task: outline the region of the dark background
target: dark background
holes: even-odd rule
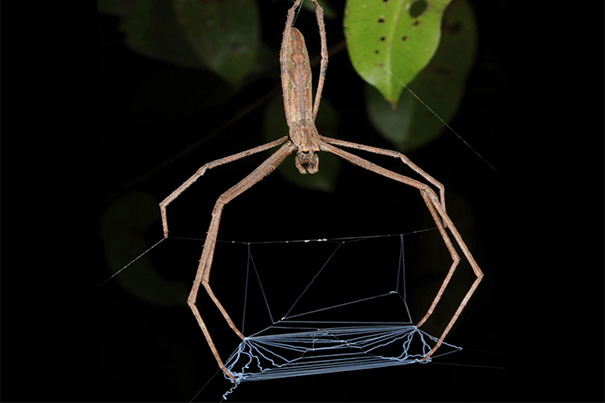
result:
[[[73,12],[74,3],[3,3],[2,161],[3,218],[1,343],[2,401],[189,401],[216,372],[215,362],[185,302],[200,250],[181,241],[176,250],[163,243],[154,250],[155,270],[128,270],[99,288],[109,275],[107,248],[109,239],[126,249],[117,265],[124,265],[161,238],[157,203],[205,162],[261,143],[262,105],[237,122],[235,117],[278,85],[277,74],[242,91],[228,103],[193,84],[208,82],[198,74],[141,57],[124,47],[115,18],[98,15],[93,4],[79,14]],[[472,1],[479,23],[479,51],[461,109],[451,125],[500,172],[495,176],[470,150],[447,132],[433,144],[409,154],[412,159],[446,185],[449,212],[487,276],[447,340],[465,348],[441,363],[246,384],[229,397],[233,400],[444,400],[603,401],[603,233],[596,233],[603,222],[603,147],[601,94],[603,65],[600,36],[601,14],[591,5],[560,7],[537,3],[507,6],[505,1]],[[423,226],[426,214],[415,193],[346,165],[332,195],[300,190],[275,175],[228,208],[220,233],[227,239],[280,239],[402,232]],[[344,52],[331,57],[326,92],[341,116],[340,137],[376,146],[390,147],[367,123],[360,92],[361,81],[352,70]],[[218,194],[261,162],[261,157],[210,174],[171,209],[171,227],[177,235],[200,237],[206,231],[210,206]],[[124,226],[132,226],[132,212],[145,211],[139,223],[146,230],[127,231],[115,224],[113,235],[132,232],[146,241],[135,246],[103,235],[103,216],[125,196],[135,201],[123,216]],[[272,48],[277,73],[277,53],[287,6],[278,2],[261,3],[263,40]],[[217,401],[230,384],[217,375],[195,400]],[[318,212],[297,221],[291,204],[298,200],[325,207],[329,215]],[[342,39],[340,20],[327,22],[330,46]],[[188,97],[203,101],[188,109],[193,115],[170,117]],[[314,19],[308,13],[297,22],[307,37],[315,33]],[[164,94],[167,87],[178,93],[149,109],[150,94]],[[175,155],[196,141],[204,146],[178,159]],[[261,211],[256,228],[249,208]],[[220,339],[223,323],[218,321],[212,332]],[[394,161],[375,160],[407,173]],[[231,352],[233,339],[225,339],[222,351]],[[317,54],[316,40],[309,39],[310,54]],[[138,288],[123,289],[129,276]],[[228,276],[229,270],[214,270],[213,283],[221,272]],[[164,305],[142,302],[154,297]],[[491,364],[508,370],[489,370]],[[24,10],[6,10],[24,4]],[[203,310],[208,320],[213,309]]]
[[[507,288],[511,269],[504,255],[516,244],[507,231],[510,189],[502,151],[509,138],[505,38],[501,33],[507,29],[508,15],[505,1],[472,1],[480,33],[477,57],[461,107],[451,126],[499,172],[495,173],[453,134],[447,131],[433,143],[409,154],[412,160],[445,185],[449,213],[487,276],[447,340],[466,348],[439,363],[243,384],[228,399],[235,401],[393,401],[434,401],[567,400],[548,381],[536,380],[531,387],[519,382],[518,363],[511,358],[511,332],[508,326],[514,299]],[[204,163],[261,144],[262,105],[239,119],[234,117],[271,91],[279,80],[264,79],[251,85],[227,102],[198,110],[199,114],[183,116],[142,102],[150,80],[158,82],[158,91],[167,91],[168,99],[190,97],[191,88],[172,85],[175,76],[191,78],[194,83],[199,74],[138,56],[123,45],[115,18],[98,15],[98,54],[99,134],[97,148],[103,162],[98,180],[100,223],[109,206],[127,196],[145,194],[159,202]],[[171,306],[144,303],[112,280],[99,288],[97,401],[190,401],[204,386],[196,401],[217,401],[230,386],[217,371],[212,356],[186,304]],[[399,233],[426,227],[430,222],[417,193],[345,163],[333,193],[302,190],[274,174],[226,207],[220,238],[249,240],[294,239]],[[171,235],[203,238],[215,197],[262,162],[263,155],[209,173],[169,208]],[[333,103],[340,115],[339,137],[369,145],[391,148],[368,123],[362,98],[362,82],[351,67],[344,51],[330,59],[324,96]],[[167,247],[163,242],[154,259],[162,277],[188,285],[192,280],[201,245]],[[262,39],[275,50],[275,64],[287,6],[281,3],[261,2]],[[329,46],[342,40],[342,20],[326,21]],[[149,247],[162,237],[158,208],[155,221],[143,232]],[[305,32],[314,32],[316,22],[307,12],[296,24]],[[233,336],[216,331],[226,355],[234,346]],[[382,158],[371,160],[403,173],[399,163]],[[107,241],[99,234],[99,262],[105,262]],[[105,265],[99,265],[99,283],[112,274]],[[343,4],[331,3],[341,16]],[[181,152],[193,144],[200,144],[189,152]],[[310,54],[317,54],[317,47],[310,45]],[[145,249],[132,251],[132,259]],[[526,370],[536,364],[525,362]]]
[[[446,131],[437,141],[409,154],[412,160],[445,185],[448,211],[487,276],[447,340],[466,349],[443,359],[439,363],[242,384],[228,399],[277,401],[500,400],[514,399],[516,391],[509,386],[510,365],[506,309],[508,277],[503,259],[501,230],[506,212],[503,172],[495,173],[452,133]],[[169,86],[175,75],[189,77],[194,84],[199,74],[138,56],[123,45],[116,18],[98,15],[99,153],[104,164],[99,181],[101,218],[109,206],[132,193],[144,192],[159,202],[204,163],[261,144],[262,106],[234,122],[235,115],[273,89],[280,81],[267,79],[252,84],[227,102],[199,110],[197,115],[184,116],[144,102],[144,91],[149,91],[149,79],[169,82],[156,84],[170,99],[191,98],[192,87]],[[220,374],[212,379],[218,368],[183,298],[181,306],[159,306],[139,300],[113,279],[99,289],[98,356],[98,399],[112,401],[188,401],[212,378],[195,400],[216,402],[230,386]],[[300,189],[274,174],[226,207],[220,235],[222,239],[251,240],[296,239],[401,233],[431,226],[430,218],[417,192],[344,163],[333,193]],[[505,2],[473,2],[479,30],[478,54],[460,110],[450,125],[497,170],[501,165],[500,145],[506,141],[506,72],[502,38],[497,35],[506,14]],[[212,205],[217,196],[259,164],[267,153],[210,172],[168,209],[172,236],[204,238]],[[340,115],[339,138],[390,149],[390,145],[373,130],[365,114],[361,79],[355,74],[344,51],[330,58],[324,97],[331,101]],[[187,286],[191,283],[202,243],[183,244],[161,244],[153,253],[159,275]],[[275,49],[275,63],[287,8],[285,3],[261,2],[262,39]],[[237,343],[217,319],[212,330],[224,360]],[[340,19],[326,21],[329,46],[343,39]],[[161,238],[158,208],[153,224],[143,233],[149,247]],[[315,32],[315,20],[310,13],[302,13],[297,24],[305,32]],[[374,161],[399,172],[410,174],[395,161],[369,156]],[[202,138],[204,143],[181,157],[173,156]],[[462,283],[468,287],[468,265],[459,268]],[[99,283],[110,275],[108,268],[100,267]],[[318,50],[312,39],[307,39],[312,56]],[[341,17],[344,5],[332,2]],[[212,272],[220,293],[220,274]],[[293,256],[274,256],[291,262]],[[144,251],[132,250],[131,259]],[[207,302],[200,296],[202,311]],[[107,249],[100,249],[102,262]],[[137,211],[136,200],[130,208]],[[145,284],[143,273],[138,282]]]

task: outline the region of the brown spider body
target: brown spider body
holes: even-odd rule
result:
[[[297,28],[291,28],[288,37],[284,36],[284,44],[281,57],[282,88],[287,122],[289,127],[289,138],[297,150],[295,161],[296,166],[301,174],[313,174],[319,171],[319,159],[317,155],[321,148],[321,141],[314,122],[312,94],[312,73],[308,53],[302,33]]]

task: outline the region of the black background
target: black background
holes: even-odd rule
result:
[[[410,158],[445,185],[450,214],[487,276],[451,335],[451,341],[467,349],[440,363],[243,384],[228,399],[235,401],[433,401],[568,400],[575,396],[558,394],[552,380],[536,378],[530,384],[518,374],[519,362],[512,359],[510,340],[519,334],[508,326],[514,318],[510,308],[517,303],[507,288],[512,273],[519,275],[505,257],[516,246],[509,225],[511,187],[505,168],[504,146],[511,140],[506,117],[509,112],[505,43],[508,15],[505,2],[472,2],[479,28],[479,51],[461,107],[451,126],[500,172],[496,174],[453,134],[447,132],[428,146],[409,154]],[[268,80],[255,83],[226,104],[201,111],[195,118],[152,117],[154,110],[137,109],[131,102],[145,79],[192,73],[132,53],[123,45],[113,17],[98,16],[99,153],[103,163],[98,183],[100,216],[109,204],[131,191],[142,191],[160,201],[204,163],[261,144],[262,106],[225,129],[219,129],[239,111],[259,99],[279,82]],[[185,303],[179,307],[158,307],[138,301],[111,281],[99,290],[97,399],[112,401],[189,401],[203,388],[196,401],[216,401],[230,385],[216,373],[215,362]],[[225,239],[295,239],[395,233],[423,227],[427,214],[416,193],[345,163],[333,194],[314,192],[295,187],[274,174],[227,207],[220,235]],[[389,148],[367,121],[361,94],[362,84],[343,52],[330,59],[324,96],[332,101],[341,116],[340,135],[352,141]],[[262,155],[209,174],[170,210],[172,234],[203,238],[212,204],[218,195],[262,161]],[[279,3],[261,2],[262,39],[277,51],[287,6]],[[197,262],[193,251],[189,271],[170,272],[171,264],[163,275],[189,284]],[[331,45],[342,39],[341,20],[327,21],[328,40]],[[298,23],[303,32],[314,32],[315,19],[302,13]],[[158,220],[147,232],[148,246],[161,238],[161,227]],[[204,137],[202,146],[177,159],[175,153]],[[376,157],[376,162],[403,173],[397,162]],[[230,334],[217,332],[228,354]],[[539,335],[526,334],[524,340],[530,343],[539,341]],[[526,359],[521,367],[531,372],[535,362]],[[99,283],[111,273],[101,266]],[[343,5],[332,4],[340,15]],[[174,259],[185,261],[186,251]],[[311,54],[317,53],[317,47],[309,45]],[[100,241],[99,262],[104,260]],[[157,170],[167,160],[170,164]]]
[[[123,45],[117,19],[97,14],[94,5],[78,14],[71,3],[12,3],[3,3],[2,208],[2,401],[190,401],[217,370],[212,357],[185,303],[173,308],[145,304],[120,288],[119,279],[98,287],[109,275],[101,230],[102,213],[132,189],[160,201],[203,163],[261,143],[262,106],[225,129],[237,113],[279,84],[277,77],[253,84],[225,105],[175,120],[134,100],[144,82],[155,81],[164,89],[175,81],[161,79],[162,72],[194,80],[200,75],[139,56]],[[479,52],[461,108],[451,125],[500,172],[496,176],[465,146],[449,133],[409,157],[446,185],[449,212],[487,276],[447,340],[466,348],[440,363],[240,385],[229,400],[480,401],[603,401],[603,234],[594,232],[603,222],[603,143],[600,96],[603,66],[600,37],[601,14],[592,6],[508,5],[505,1],[471,1],[479,23]],[[422,227],[426,214],[415,193],[345,164],[332,195],[298,189],[275,175],[229,206],[220,234],[227,239],[277,239],[378,234]],[[390,147],[368,124],[360,96],[361,80],[352,70],[344,52],[331,57],[325,93],[341,115],[339,136],[373,146]],[[171,210],[171,228],[187,236],[202,237],[206,227],[214,198],[261,161],[261,156],[209,175]],[[261,2],[262,38],[274,51],[275,66],[287,6],[278,2]],[[198,253],[162,249],[161,261],[180,264],[163,266],[162,277],[190,285]],[[195,400],[217,401],[230,384],[217,375]],[[314,19],[308,13],[296,22],[307,37],[311,54],[317,54]],[[155,220],[146,233],[147,247],[162,238],[155,204]],[[330,46],[342,39],[341,20],[327,22]],[[314,205],[314,213],[301,219],[291,205],[302,202]],[[173,156],[197,140],[204,144],[180,159]],[[405,170],[394,161],[375,160],[395,169]],[[175,89],[185,98],[192,95],[188,87]],[[153,168],[172,160],[164,170]],[[341,16],[343,4],[333,6]],[[130,251],[136,257],[145,247]],[[221,322],[213,330],[219,338]],[[6,11],[22,4],[25,9]],[[494,365],[508,370],[483,368]]]

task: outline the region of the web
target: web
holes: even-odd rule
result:
[[[201,293],[198,303],[216,339],[226,366],[236,379],[232,388],[225,393],[225,399],[240,383],[416,364],[425,364],[462,349],[446,341],[429,359],[424,359],[438,341],[433,332],[439,328],[439,317],[435,328],[415,325],[426,310],[443,278],[443,262],[450,263],[448,251],[439,241],[441,236],[435,227],[401,234],[358,237],[269,242],[247,242],[219,241],[216,249],[215,266],[211,280],[215,290],[241,331],[246,337],[242,341],[232,333],[205,293]],[[114,278],[149,272],[150,268],[140,263],[146,258],[153,258],[167,274],[182,270],[182,277],[189,278],[201,251],[201,239],[173,236],[162,239],[102,283]],[[179,298],[172,298],[181,306],[185,303],[188,289],[184,289]],[[135,284],[147,283],[146,277],[132,279]],[[180,256],[180,264],[174,265],[174,255]],[[428,282],[434,285],[426,288]]]
[[[383,236],[293,241],[244,243],[232,242],[246,248],[247,255],[241,329],[247,335],[227,359],[225,365],[235,378],[235,386],[225,394],[225,398],[240,383],[247,382],[403,365],[428,363],[436,358],[462,349],[445,341],[434,356],[424,359],[437,342],[437,338],[414,325],[407,299],[405,238],[409,233]],[[290,257],[276,270],[268,270],[267,265],[272,260],[265,249],[267,245],[272,245],[271,253]],[[308,244],[315,244],[319,251],[308,253]],[[256,307],[253,320],[249,320],[251,305]],[[258,326],[263,316],[267,325]],[[284,250],[275,253],[275,244]],[[255,325],[257,329],[250,333],[249,329]]]

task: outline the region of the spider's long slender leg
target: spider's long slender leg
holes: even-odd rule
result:
[[[208,163],[199,168],[194,175],[193,175],[160,203],[161,214],[164,238],[168,237],[168,227],[166,207],[174,200],[198,179],[208,170],[258,153],[272,148],[282,144],[289,138],[285,136],[279,139],[230,156],[219,159]]]
[[[198,295],[200,284],[204,286],[208,294],[223,316],[227,323],[238,336],[243,339],[243,335],[235,325],[223,306],[215,295],[209,283],[210,273],[222,211],[225,205],[260,181],[276,169],[280,164],[295,148],[292,143],[288,142],[280,148],[260,165],[251,173],[242,180],[221,195],[217,200],[213,209],[211,221],[205,241],[202,254],[192,289],[187,302],[199,324],[219,366],[231,379],[235,380],[233,376],[225,367],[217,351],[213,341],[195,303]]]
[[[427,359],[442,345],[443,341],[457,320],[460,314],[467,304],[472,295],[483,278],[483,274],[453,223],[442,206],[437,195],[428,185],[382,167],[362,158],[331,145],[322,140],[322,150],[333,153],[350,162],[363,168],[396,181],[403,183],[416,188],[420,191],[425,201],[431,205],[429,209],[450,252],[454,261],[442,286],[438,293],[439,298],[445,289],[457,265],[457,254],[450,240],[445,231],[445,227],[447,227],[470,264],[476,278],[463,299],[434,347],[425,358]]]
[[[484,275],[467,247],[458,231],[442,206],[441,206],[437,197],[433,192],[426,192],[423,196],[427,201],[431,202],[437,212],[455,239],[458,245],[467,259],[473,271],[476,276],[475,280],[469,289],[439,338],[438,342],[424,359],[425,360],[435,353],[435,352],[441,345],[443,341],[455,323],[483,278]]]
[[[321,97],[324,85],[328,61],[328,51],[323,9],[316,0],[312,0],[316,8],[316,16],[320,34],[321,44],[321,56],[320,69],[317,88],[314,101],[313,112],[313,121],[315,121],[321,101]]]
[[[387,156],[395,158],[399,158],[402,162],[424,178],[439,190],[441,205],[445,208],[445,187],[439,182],[411,161],[405,154],[392,150],[384,149],[351,142],[332,138],[323,136],[319,136],[321,140],[327,143],[345,147]]]
[[[433,219],[437,224],[440,234],[443,239],[452,259],[452,263],[449,270],[429,308],[423,318],[417,323],[416,327],[421,327],[432,314],[441,298],[451,279],[460,261],[460,258],[446,231],[438,214],[432,202],[424,191],[421,191],[422,196],[430,212]]]
[[[431,190],[428,185],[419,181],[389,170],[362,158],[354,154],[352,154],[339,148],[333,146],[324,141],[325,137],[322,137],[321,149],[336,155],[354,164],[371,171],[408,185],[416,188],[420,190],[427,189]]]

